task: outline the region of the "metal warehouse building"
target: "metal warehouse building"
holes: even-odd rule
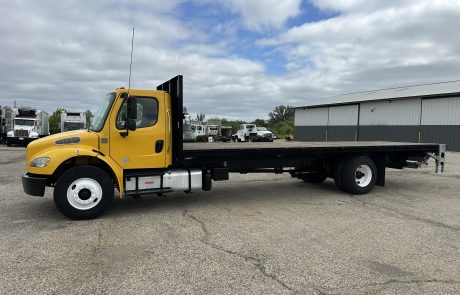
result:
[[[449,151],[460,151],[460,81],[456,81],[387,89],[346,94],[332,97],[303,106],[295,108],[294,139],[302,141],[381,141],[426,142],[446,143]]]

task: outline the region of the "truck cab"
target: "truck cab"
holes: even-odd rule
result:
[[[11,146],[11,144],[27,144],[39,138],[44,137],[49,135],[49,116],[45,111],[38,110],[31,108],[19,108],[15,111],[16,115],[13,120],[13,130],[8,131],[6,140],[7,146]]]
[[[114,186],[120,191],[121,197],[137,194],[138,189],[149,190],[153,193],[160,193],[184,187],[183,182],[187,182],[196,175],[195,171],[189,171],[166,169],[173,164],[173,157],[178,158],[182,145],[182,113],[172,106],[170,93],[175,94],[175,99],[180,101],[176,106],[183,102],[174,91],[156,90],[142,90],[130,89],[119,88],[104,96],[88,130],[78,130],[53,135],[30,143],[27,148],[27,171],[23,178],[24,191],[29,195],[44,196],[45,186],[54,187],[54,199],[57,206],[65,215],[77,219],[93,218],[103,212],[114,195]],[[175,80],[159,87],[176,87],[183,81],[179,75]],[[173,135],[177,138],[180,144],[173,146]],[[33,120],[28,120],[26,125],[33,129]],[[158,178],[167,173],[167,177]],[[201,177],[199,181],[201,188]]]
[[[86,112],[82,111],[74,110],[69,111],[63,110],[61,112],[61,125],[60,123],[61,132],[65,132],[70,131],[84,129],[86,128]]]

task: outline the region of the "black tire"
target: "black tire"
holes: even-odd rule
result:
[[[376,166],[373,160],[368,157],[364,156],[359,156],[357,157],[351,158],[346,161],[342,170],[342,180],[345,191],[352,194],[359,195],[365,194],[372,190],[376,182],[377,176],[377,171]],[[364,179],[364,177],[370,177],[370,179],[366,185],[364,186],[359,185],[357,179],[359,171],[358,170],[359,167],[365,167],[369,168],[369,173],[365,173],[358,179]]]
[[[336,162],[335,167],[334,165],[333,175],[334,181],[338,189],[342,190],[340,191],[345,191],[342,178],[343,172],[343,168],[345,163],[347,159],[345,158],[343,158]]]
[[[12,146],[11,141],[10,143],[7,139],[6,141],[6,145],[7,147],[11,147]]]
[[[322,183],[327,179],[327,175],[325,172],[319,171],[314,171],[316,172],[311,172],[302,176],[301,179],[306,182],[317,184]]]
[[[55,184],[54,193],[54,202],[61,213],[70,218],[75,220],[90,219],[96,218],[109,208],[114,198],[114,187],[112,178],[107,173],[101,169],[93,166],[82,165],[82,166],[73,167],[60,176]],[[71,184],[75,189],[77,181],[83,181],[86,179],[93,184],[98,183],[101,190],[101,194],[92,194],[90,189],[84,187],[78,191],[78,199],[80,199],[80,194],[85,190],[85,195],[81,197],[81,199],[88,200],[95,198],[94,202],[98,202],[95,206],[87,209],[77,208],[69,201],[69,198],[75,203],[75,198],[69,197],[68,196],[68,190],[71,189]]]

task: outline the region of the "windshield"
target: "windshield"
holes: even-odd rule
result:
[[[64,130],[62,131],[70,131],[75,130],[84,129],[84,123],[82,122],[64,122]]]
[[[257,127],[257,130],[260,131],[267,131],[267,128],[263,127]]]
[[[15,125],[26,126],[34,126],[34,122],[35,122],[34,120],[20,119],[15,119],[14,121]]]
[[[101,104],[95,114],[92,120],[89,130],[91,130],[97,132],[101,131],[105,122],[106,118],[113,103],[115,97],[115,93],[108,93],[104,98]]]

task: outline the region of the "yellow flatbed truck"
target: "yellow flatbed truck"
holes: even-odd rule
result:
[[[34,196],[44,196],[46,186],[54,188],[54,201],[58,209],[66,216],[73,219],[88,219],[97,217],[109,207],[114,197],[114,190],[118,188],[121,198],[132,196],[160,194],[176,191],[211,190],[212,181],[229,180],[229,173],[281,173],[285,172],[306,182],[321,183],[328,177],[332,177],[339,189],[352,194],[364,194],[370,191],[374,185],[384,186],[386,167],[401,169],[405,167],[417,168],[431,157],[435,159],[437,172],[444,171],[445,145],[439,144],[377,142],[319,142],[229,143],[183,143],[183,76],[178,76],[151,90],[119,89],[105,96],[88,129],[61,133],[34,141],[27,146],[26,172],[22,178],[25,193]]]

